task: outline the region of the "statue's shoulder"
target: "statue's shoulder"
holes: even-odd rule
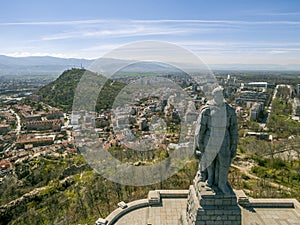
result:
[[[201,114],[206,114],[210,115],[210,105],[206,105],[202,107],[200,111]]]
[[[235,110],[230,104],[226,102],[225,104],[226,106],[227,113],[231,115],[235,115]]]

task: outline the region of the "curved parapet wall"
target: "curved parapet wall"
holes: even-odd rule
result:
[[[140,219],[138,218],[144,214],[134,214],[136,210],[148,210],[147,208],[151,209],[147,220],[148,224],[163,224],[162,221],[166,224],[174,224],[178,220],[182,222],[186,221],[185,218],[187,204],[188,190],[156,190],[154,191],[150,191],[147,199],[143,199],[127,203],[121,202],[117,205],[120,207],[115,210],[105,219],[99,218],[95,223],[95,225],[114,225],[119,223],[119,221],[124,221],[119,224],[130,224],[139,225],[145,223],[140,223]],[[300,217],[300,203],[295,199],[262,199],[250,198],[241,190],[234,190],[237,198],[237,202],[242,211],[242,225],[250,225],[254,221],[259,222],[259,224],[270,224],[264,220],[268,218],[276,218],[277,224],[298,224]],[[169,214],[167,219],[159,215],[158,211],[166,209]],[[132,221],[134,223],[128,223],[128,221]],[[294,223],[290,223],[289,221],[294,221]],[[274,209],[277,212],[274,214]],[[280,216],[278,220],[278,215]]]
[[[121,217],[125,214],[135,210],[139,208],[147,207],[149,206],[149,202],[148,199],[140,199],[142,200],[138,200],[128,203],[126,208],[123,209],[121,208],[120,207],[115,210],[106,218],[107,222],[107,225],[112,225]]]
[[[124,215],[138,209],[155,205],[160,205],[161,203],[161,198],[187,198],[188,192],[188,190],[157,190],[153,191],[148,192],[148,198],[146,199],[137,200],[126,204],[124,206],[124,203],[119,205],[119,207],[110,214],[108,215],[106,219],[100,218],[95,222],[95,225],[112,225],[119,219]]]

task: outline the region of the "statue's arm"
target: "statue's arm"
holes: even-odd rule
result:
[[[207,128],[207,118],[206,113],[207,115],[207,109],[203,109],[200,114],[198,118],[196,127],[194,145],[194,154],[196,158],[199,158],[204,151],[205,151],[204,140],[205,135]]]
[[[232,158],[236,156],[238,140],[238,124],[235,112],[232,108],[232,111],[230,119],[230,132],[229,130],[230,136],[230,144],[231,156]]]

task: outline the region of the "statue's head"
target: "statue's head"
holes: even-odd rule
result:
[[[213,101],[218,105],[220,105],[224,103],[223,88],[221,88],[220,86],[216,88],[212,91]]]

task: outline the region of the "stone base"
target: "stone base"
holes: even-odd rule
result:
[[[230,188],[230,194],[224,194],[216,188],[207,187],[205,182],[197,182],[190,186],[189,191],[188,199],[186,216],[182,216],[187,220],[187,225],[242,225],[241,214],[241,210],[238,205],[236,196],[231,187]]]

